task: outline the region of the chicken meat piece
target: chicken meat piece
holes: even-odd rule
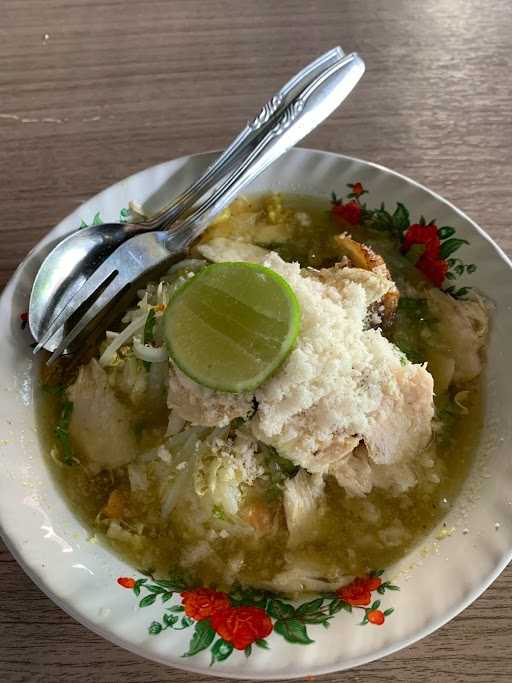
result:
[[[351,496],[364,497],[375,487],[382,488],[397,495],[413,487],[417,481],[409,460],[403,460],[395,464],[377,465],[369,460],[367,447],[362,443],[347,457],[331,466],[328,471],[337,481],[340,486]]]
[[[361,436],[366,445],[370,459],[377,464],[388,464],[411,458],[426,448],[431,437],[431,422],[434,415],[433,392],[433,377],[420,365],[407,364],[394,370],[394,381],[383,385],[383,394],[378,410],[369,416],[367,427]]]
[[[292,478],[287,480],[285,484],[283,498],[286,521],[289,533],[289,547],[295,547],[311,539],[318,530],[318,524],[319,510],[325,487],[322,475],[318,474],[310,475],[305,470],[301,470]]]
[[[392,280],[391,276],[383,258],[369,247],[350,238],[345,235],[338,235],[333,237],[340,256],[348,258],[352,267],[358,268],[368,271],[385,278],[392,282],[392,287],[382,296],[381,303],[383,310],[382,321],[385,326],[389,326],[393,322],[397,309],[400,296],[399,292]]]
[[[241,241],[222,237],[217,237],[205,242],[201,243],[194,248],[202,256],[210,261],[215,263],[219,262],[244,261],[254,263],[261,263],[270,252],[256,245]]]
[[[453,372],[453,381],[458,384],[472,380],[480,374],[482,369],[481,353],[487,336],[488,326],[488,313],[483,303],[478,300],[458,300],[439,290],[433,288],[428,291],[428,304],[432,315],[439,321],[435,328],[440,341],[440,348],[444,351],[446,356],[453,358],[455,365]]]
[[[394,282],[384,275],[360,268],[354,267],[347,267],[339,263],[330,268],[321,269],[317,271],[309,271],[315,277],[316,277],[326,284],[333,287],[342,293],[348,282],[352,282],[360,284],[363,288],[365,292],[368,306],[380,301],[389,291],[395,288]]]
[[[216,391],[200,385],[190,379],[171,363],[169,370],[167,405],[176,415],[194,425],[226,427],[234,419],[238,417],[246,418],[253,411],[252,396],[247,394],[233,394]]]
[[[70,422],[70,435],[79,452],[87,457],[90,464],[97,470],[117,468],[130,462],[136,456],[136,442],[132,427],[130,410],[117,398],[109,384],[107,374],[95,359],[88,364],[81,367],[76,381],[68,390],[68,398],[74,404]]]

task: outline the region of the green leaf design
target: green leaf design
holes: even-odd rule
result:
[[[164,588],[174,590],[180,590],[184,587],[184,583],[178,580],[156,579],[154,583]]]
[[[351,606],[343,600],[339,599],[334,599],[329,606],[329,615],[333,615],[343,610],[351,611]]]
[[[181,622],[181,627],[183,628],[187,628],[193,624],[194,622],[194,620],[190,617],[182,617]]]
[[[443,242],[441,246],[440,253],[441,258],[445,259],[465,244],[469,244],[470,243],[466,240],[458,238],[450,238]]]
[[[394,612],[394,608],[387,608],[383,613],[385,617],[389,616],[390,615]]]
[[[396,591],[400,591],[400,587],[397,586],[389,583],[386,584],[386,589],[389,590]]]
[[[447,272],[445,277],[449,280],[453,280],[457,278],[457,276],[452,272]]]
[[[381,208],[376,210],[373,215],[374,221],[373,227],[379,230],[388,230],[393,229],[394,225],[392,216],[385,209],[383,204]]]
[[[80,222],[79,229],[81,229],[89,226],[87,224],[82,218]]]
[[[296,609],[296,617],[298,618],[306,624],[324,624],[330,617],[323,608],[324,598],[321,597],[303,604]]]
[[[296,616],[305,616],[316,613],[323,604],[323,598],[319,598],[312,601],[305,603],[299,606],[296,610]]]
[[[209,647],[215,638],[215,633],[208,619],[196,623],[195,629],[189,645],[189,650],[182,657],[190,657]]]
[[[463,287],[453,292],[453,296],[456,298],[461,298],[467,295],[471,289],[470,287]]]
[[[184,612],[184,607],[181,605],[173,605],[172,607],[168,608],[170,612]]]
[[[465,268],[465,266],[461,264],[458,264],[454,269],[456,274],[460,276],[464,274]]]
[[[348,612],[348,613],[352,613],[352,605],[342,600],[341,603],[341,609]]]
[[[410,225],[410,219],[409,212],[405,206],[401,203],[397,202],[397,206],[393,215],[393,223],[395,228],[399,233],[403,233]]]
[[[154,594],[150,594],[146,596],[139,602],[139,607],[143,608],[152,605],[155,601],[158,595]]]
[[[443,226],[438,229],[438,235],[441,240],[444,240],[454,235],[456,231],[455,230],[454,228],[447,226]]]
[[[167,592],[165,588],[162,587],[154,584],[146,584],[145,587],[148,591],[157,595],[159,594],[163,594]]]
[[[172,592],[166,592],[161,595],[161,599],[163,603],[164,603],[171,599],[172,598],[174,593]]]
[[[371,611],[375,610],[379,608],[381,604],[381,601],[379,600],[375,600],[377,601],[374,601],[370,608],[369,607],[370,611]]]
[[[233,645],[232,645],[221,638],[216,641],[211,650],[211,659],[210,666],[217,662],[223,661],[229,657],[233,651]]]
[[[122,208],[120,211],[119,218],[120,222],[125,223],[128,221],[129,214],[130,212],[128,208]]]
[[[289,619],[295,615],[295,608],[291,605],[277,599],[272,599],[269,603],[267,610],[270,616],[274,618],[279,620],[284,619]]]
[[[135,583],[133,590],[134,594],[138,597],[140,595],[141,587],[142,586],[146,583],[147,579],[138,579]]]
[[[306,627],[300,620],[292,618],[289,619],[283,619],[276,622],[274,626],[274,630],[285,638],[289,643],[308,644],[315,642],[309,638]]]
[[[264,639],[257,639],[255,642],[256,646],[262,649],[266,649],[266,650],[270,649],[268,644],[266,640]]]
[[[377,577],[377,578],[383,575],[385,571],[384,569],[376,569],[378,570],[373,570],[369,572],[369,576],[372,577]],[[416,302],[417,304],[418,299],[408,299],[409,302]]]
[[[244,649],[244,653],[246,657],[249,657],[251,655],[252,651],[252,647],[253,646],[249,645]]]
[[[171,627],[178,622],[179,619],[180,618],[172,614],[167,613],[163,615],[163,620],[166,626]]]
[[[328,615],[322,611],[318,611],[318,612],[301,617],[301,621],[306,624],[312,625],[313,624],[323,624],[332,617]]]
[[[97,212],[94,216],[93,218],[92,225],[98,225],[103,223],[99,212]]]
[[[470,264],[466,266],[466,270],[469,274],[473,273],[477,270],[477,266],[474,264]]]
[[[162,625],[158,622],[157,621],[153,621],[150,625],[148,629],[148,633],[151,635],[157,635],[161,633],[162,629]]]

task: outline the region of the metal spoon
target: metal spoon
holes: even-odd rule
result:
[[[249,155],[263,135],[271,128],[301,90],[314,80],[326,67],[340,62],[344,54],[340,47],[336,47],[315,60],[293,77],[262,109],[252,122],[248,124],[223,153],[190,187],[180,194],[170,206],[149,220],[137,223],[106,223],[78,230],[60,242],[47,256],[40,267],[34,282],[29,307],[29,324],[32,335],[37,341],[41,339],[55,313],[84,285],[88,278],[113,251],[129,238],[144,232],[165,229],[190,208],[231,170],[236,162]],[[61,340],[56,334],[50,344],[44,346],[53,351]]]
[[[353,53],[325,70],[294,99],[281,115],[276,123],[262,138],[254,150],[189,217],[170,231],[157,231],[136,236],[124,243],[109,256],[60,312],[56,312],[34,352],[47,347],[57,333],[61,340],[48,362],[53,363],[87,326],[105,313],[112,303],[125,293],[135,282],[182,253],[206,227],[215,215],[222,211],[242,189],[272,163],[328,117],[350,93],[364,73],[364,63],[357,54]],[[73,325],[72,318],[76,313],[79,317]],[[71,329],[65,329],[68,322],[72,325]]]

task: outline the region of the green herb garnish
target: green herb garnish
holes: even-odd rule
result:
[[[151,308],[146,319],[144,327],[143,338],[143,342],[145,346],[154,342],[154,329],[156,321],[155,310]],[[143,364],[146,370],[149,371],[152,364],[147,361],[143,361]]]
[[[215,505],[214,504],[212,513],[213,517],[217,519],[224,520],[226,516],[223,507],[219,505]]]
[[[73,403],[67,400],[62,403],[62,408],[60,416],[54,432],[62,454],[62,462],[67,465],[72,465],[74,461],[74,452],[70,438],[69,428],[73,407]]]

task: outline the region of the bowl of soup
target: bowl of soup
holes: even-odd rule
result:
[[[342,156],[296,149],[270,169],[216,218],[189,250],[162,275],[141,285],[134,300],[94,345],[49,367],[31,354],[31,338],[22,323],[34,272],[52,242],[81,224],[127,216],[135,200],[139,211],[154,212],[169,186],[183,187],[207,165],[212,155],[188,157],[148,169],[104,191],[67,218],[24,260],[3,295],[1,312],[9,335],[2,351],[1,413],[8,427],[1,447],[5,467],[0,504],[1,532],[21,565],[51,598],[87,626],[134,652],[170,665],[218,675],[268,679],[310,675],[356,666],[398,649],[439,627],[477,597],[510,560],[511,537],[508,456],[510,432],[507,341],[511,324],[507,292],[511,280],[509,260],[468,217],[429,190],[385,168]],[[267,365],[288,324],[273,301],[269,283],[292,305],[294,330],[278,363]],[[187,324],[189,344],[176,345],[180,315]],[[255,368],[257,380],[234,384],[229,380]]]

